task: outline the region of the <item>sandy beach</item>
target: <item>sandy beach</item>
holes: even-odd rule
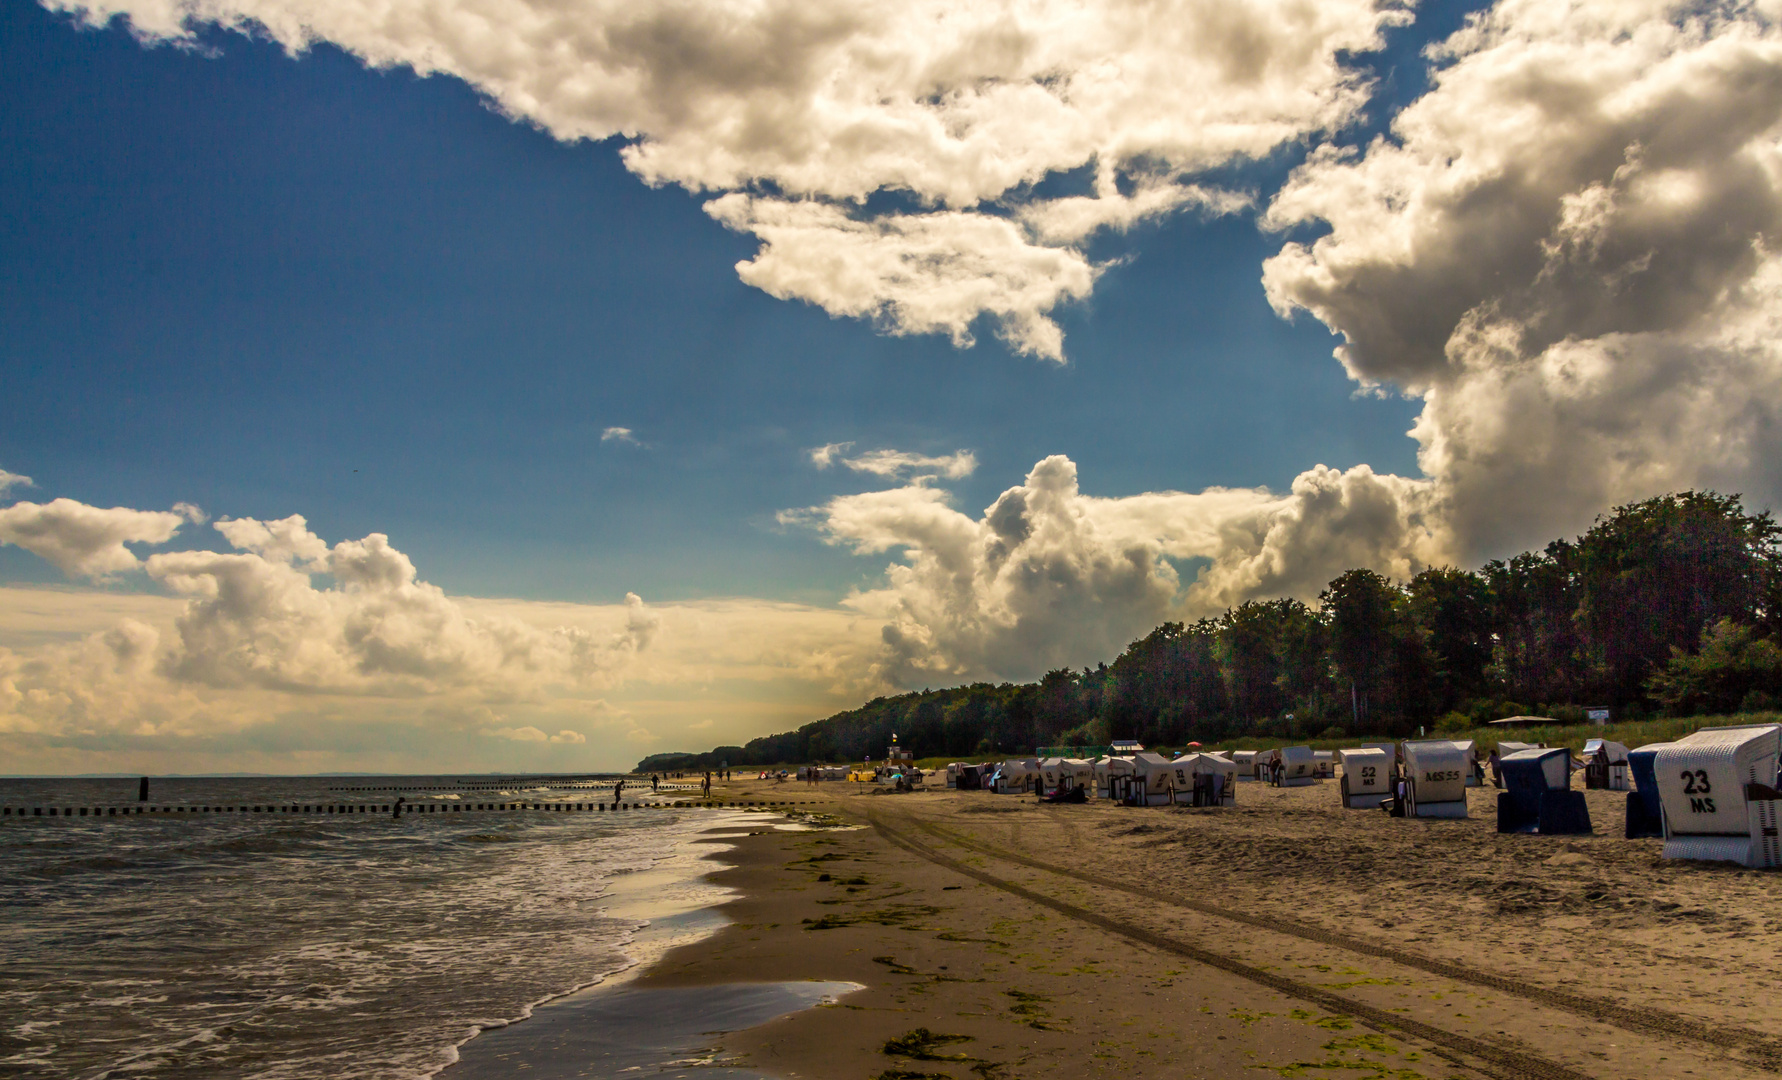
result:
[[[1290,1077],[1765,1077],[1782,1071],[1771,935],[1782,927],[1782,878],[1734,867],[1661,861],[1658,841],[1621,839],[1623,793],[1588,792],[1595,836],[1550,838],[1495,833],[1495,790],[1474,789],[1468,821],[1414,821],[1340,808],[1334,782],[1284,790],[1243,783],[1236,808],[1215,810],[1039,805],[1034,798],[947,791],[878,795],[844,783],[805,784],[730,783],[725,799],[798,800],[859,828],[779,832],[780,814],[760,813],[760,827],[730,833],[714,883],[735,891],[716,935],[676,948],[623,984],[627,993],[707,990],[661,997],[663,1030],[700,1028],[700,1067],[782,1077],[905,1080],[1101,1075],[1240,1076],[1259,1069]],[[812,1008],[789,1003],[776,1020],[745,1027],[717,1006],[739,987],[805,983],[861,985]],[[551,1054],[560,1073],[535,1060],[510,1075],[609,1075]],[[548,1005],[529,1024],[569,1023]],[[478,1039],[465,1048],[465,1073],[478,1060]]]

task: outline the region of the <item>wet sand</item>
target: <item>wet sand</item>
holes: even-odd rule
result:
[[[873,795],[847,784],[776,784],[732,782],[725,797],[812,800],[859,829],[786,833],[763,826],[735,839],[713,881],[737,893],[721,910],[730,923],[713,936],[670,951],[626,985],[633,992],[678,991],[681,1014],[710,994],[705,1065],[781,1077],[992,1080],[1047,1076],[1244,1076],[1260,1070],[1290,1077],[1772,1077],[1782,1073],[1782,1000],[1774,993],[1775,948],[1782,925],[1782,874],[1660,860],[1658,841],[1621,839],[1624,793],[1587,793],[1597,834],[1587,837],[1498,836],[1493,789],[1474,790],[1469,821],[1408,821],[1339,806],[1335,782],[1285,789],[1241,783],[1236,808],[1217,810],[1040,805],[1031,797],[941,791]],[[723,995],[785,993],[762,984],[841,982],[865,989],[750,1027],[724,1017]],[[547,1059],[573,1066],[569,1048],[504,1075],[617,1075],[611,1072],[540,1072]]]

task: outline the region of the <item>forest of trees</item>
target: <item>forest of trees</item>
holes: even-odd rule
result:
[[[1738,495],[1684,492],[1616,508],[1576,541],[1561,540],[1474,571],[1433,567],[1402,583],[1361,568],[1331,580],[1314,607],[1293,599],[1252,601],[1195,624],[1166,623],[1095,669],[1051,671],[1036,683],[980,684],[880,698],[792,731],[698,754],[658,754],[639,764],[640,771],[859,759],[882,755],[892,733],[917,756],[972,757],[1031,752],[1039,745],[1098,744],[1126,737],[1161,746],[1245,736],[1409,735],[1421,724],[1454,730],[1520,712],[1581,721],[1584,705],[1611,705],[1618,719],[1769,709],[1782,703],[1782,532],[1767,513],[1747,514]]]

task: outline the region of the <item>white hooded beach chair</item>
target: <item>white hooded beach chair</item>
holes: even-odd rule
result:
[[[1317,763],[1315,753],[1309,746],[1294,746],[1284,748],[1278,752],[1281,763],[1279,775],[1279,786],[1309,786],[1317,781]]]
[[[1171,761],[1173,794],[1176,805],[1203,807],[1234,805],[1237,767],[1234,763],[1219,756],[1207,753],[1189,753]]]
[[[1087,759],[1064,759],[1058,767],[1060,787],[1093,791],[1096,783],[1094,763]]]
[[[1585,764],[1584,775],[1586,790],[1630,790],[1629,763],[1629,748],[1623,744],[1600,738],[1586,740],[1583,755]]]
[[[1132,776],[1133,780],[1129,800],[1133,805],[1156,806],[1168,805],[1171,800],[1171,787],[1173,776],[1169,760],[1155,753],[1143,752],[1133,756]]]
[[[1012,794],[1025,793],[1033,789],[1038,782],[1040,771],[1038,759],[1010,759],[1001,763],[998,769],[995,791],[999,794]]]
[[[1392,766],[1395,755],[1390,754],[1376,746],[1343,749],[1337,752],[1341,763],[1341,789],[1342,805],[1346,808],[1377,809],[1384,801],[1392,796],[1395,772]]]
[[[1466,740],[1452,740],[1465,754],[1468,765],[1466,783],[1468,787],[1482,786],[1483,772],[1479,762],[1476,740]]]
[[[1182,755],[1171,761],[1172,778],[1171,782],[1173,803],[1177,805],[1193,805],[1193,797],[1194,781],[1197,774],[1195,766],[1201,754],[1190,752]]]
[[[1238,750],[1230,752],[1228,756],[1237,766],[1240,779],[1245,780],[1256,780],[1254,764],[1258,752],[1249,750]]]
[[[1470,756],[1452,740],[1405,741],[1402,748],[1405,774],[1405,816],[1431,818],[1467,818],[1466,779],[1471,767]]]
[[[1778,759],[1782,754],[1782,728],[1774,724],[1704,729],[1656,749],[1653,763],[1664,815],[1664,857],[1736,862],[1749,867],[1773,868],[1782,865],[1782,839],[1778,835]]]
[[[1061,775],[1060,766],[1064,763],[1062,758],[1055,757],[1043,759],[1039,762],[1039,794],[1048,795],[1055,793],[1059,789]]]
[[[1105,774],[1106,778],[1105,797],[1120,802],[1128,802],[1134,775],[1134,759],[1129,756],[1114,756],[1106,760]]]
[[[1271,780],[1273,763],[1279,756],[1279,750],[1270,749],[1257,751],[1251,761],[1253,778],[1259,781],[1265,782]]]
[[[1336,753],[1332,751],[1314,751],[1315,769],[1315,775],[1320,779],[1333,779],[1336,774]]]

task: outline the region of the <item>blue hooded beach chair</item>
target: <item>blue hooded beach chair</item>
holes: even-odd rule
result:
[[[1538,833],[1542,835],[1586,834],[1593,832],[1583,792],[1570,791],[1570,751],[1564,747],[1517,751],[1500,759],[1499,769],[1505,789],[1498,797],[1498,833]]]

